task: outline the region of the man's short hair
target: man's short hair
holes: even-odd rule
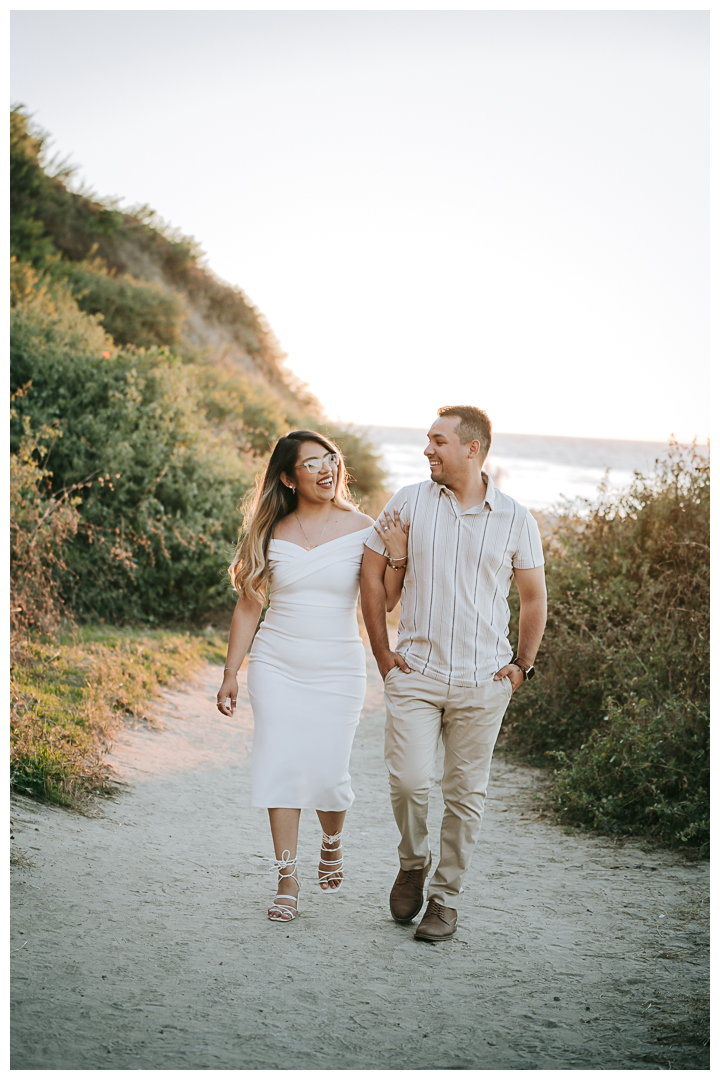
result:
[[[461,444],[465,445],[474,440],[478,440],[480,444],[479,456],[483,462],[489,453],[492,437],[492,424],[486,412],[473,406],[448,406],[438,409],[438,416],[447,417],[457,417],[460,421],[455,430]]]

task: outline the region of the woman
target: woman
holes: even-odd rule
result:
[[[240,545],[228,571],[239,596],[232,622],[224,679],[218,695],[218,709],[232,717],[238,693],[237,672],[252,641],[248,672],[248,691],[254,715],[252,804],[268,808],[279,878],[277,896],[267,912],[271,920],[286,922],[295,918],[300,882],[297,873],[297,841],[301,809],[315,809],[322,829],[318,881],[322,891],[333,892],[342,886],[343,872],[341,837],[346,812],[354,800],[348,768],[351,748],[365,694],[365,654],[355,615],[364,542],[374,522],[355,508],[349,495],[343,458],[337,446],[313,430],[290,431],[278,441],[247,508]],[[385,574],[389,607],[398,601],[402,574],[393,573],[391,559]],[[383,527],[383,536],[392,536],[400,556],[407,539],[398,520]],[[252,642],[269,587],[270,603],[266,617]]]

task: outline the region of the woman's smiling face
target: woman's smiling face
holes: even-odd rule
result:
[[[337,463],[331,463],[330,458],[331,452],[323,445],[313,441],[305,441],[300,447],[293,477],[296,487],[298,496],[315,503],[330,503],[335,495],[337,483],[338,469]],[[304,463],[317,461],[319,459],[322,463],[320,469],[314,472],[306,468]]]

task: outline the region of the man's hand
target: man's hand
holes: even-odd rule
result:
[[[503,677],[508,676],[511,682],[513,690],[513,694],[525,680],[524,674],[521,668],[513,664],[506,665],[495,674],[494,681],[500,681]]]
[[[411,670],[401,655],[397,653],[388,650],[388,652],[383,654],[380,658],[376,658],[378,666],[381,676],[384,681],[388,673],[393,667],[397,667],[406,673],[410,673]]]

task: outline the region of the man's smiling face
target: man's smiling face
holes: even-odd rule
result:
[[[464,477],[467,466],[469,445],[462,445],[455,431],[461,422],[457,416],[437,417],[428,433],[428,444],[424,452],[429,462],[431,479],[438,484],[450,484]]]

